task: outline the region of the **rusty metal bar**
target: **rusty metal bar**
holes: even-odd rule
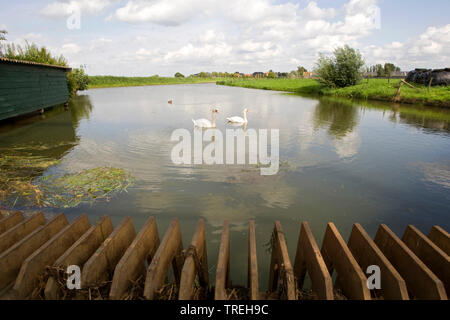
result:
[[[363,272],[337,229],[333,223],[328,223],[323,241],[321,252],[330,274],[331,276],[334,269],[336,270],[338,275],[335,283],[335,287],[339,287],[347,298],[357,300],[370,300],[371,296],[366,283],[367,280]]]
[[[230,251],[230,246],[229,223],[226,219],[223,226],[220,247],[219,251],[217,267],[216,272],[215,295],[215,300],[226,300],[227,298],[226,290],[230,285],[229,269]]]
[[[381,278],[381,294],[384,299],[401,300],[408,300],[409,298],[406,284],[404,280],[371,238],[362,227],[360,224],[356,223],[353,227],[348,243],[348,246],[353,255],[363,271],[367,270],[367,266],[376,265],[380,268]]]
[[[450,293],[450,257],[429,239],[413,226],[409,225],[406,229],[404,234],[402,240],[417,256],[423,263],[429,267],[434,274],[442,281],[446,289],[447,297]]]
[[[260,298],[258,276],[258,267],[257,256],[256,243],[255,224],[255,220],[250,220],[249,222],[248,251],[249,249],[248,256],[248,280],[249,296],[250,300],[259,300]]]
[[[117,265],[115,269],[110,292],[110,299],[120,299],[126,292],[131,285],[132,281],[136,281],[141,276],[146,274],[145,261],[150,263],[152,258],[155,254],[160,242],[156,222],[154,217],[150,217],[144,225],[139,233],[133,241]]]
[[[92,286],[111,279],[114,269],[128,247],[136,236],[135,230],[132,222],[131,217],[126,217],[120,224],[102,244],[83,266],[81,278],[81,286],[84,287]]]
[[[157,250],[147,271],[144,290],[144,296],[150,300],[154,299],[156,291],[160,289],[163,285],[169,270],[170,264],[172,264],[176,283],[179,285],[183,263],[183,247],[180,229],[178,219],[174,218],[171,222],[158,249]]]
[[[429,233],[428,238],[434,243],[442,250],[448,255],[450,255],[450,237],[449,233],[445,231],[445,230],[438,226],[433,226]]]
[[[200,287],[207,288],[209,284],[209,280],[207,258],[206,242],[205,233],[204,220],[200,219],[197,226],[189,248],[187,249],[186,256],[181,275],[179,294],[179,300],[192,300],[194,293],[194,283],[196,276],[198,276]]]
[[[269,282],[269,292],[282,292],[282,296],[289,300],[296,300],[297,296],[294,272],[289,257],[285,239],[280,222],[276,220],[274,227],[272,238],[273,241],[270,267]]]
[[[306,222],[302,222],[297,247],[296,255],[294,265],[294,274],[296,277],[298,288],[302,288],[307,271],[311,279],[311,285],[313,293],[317,295],[318,299],[325,300],[334,300],[332,279],[328,271],[327,267],[312,233],[308,223]]]
[[[374,241],[388,259],[406,282],[408,290],[412,297],[418,299],[432,299],[443,300],[447,298],[443,284],[431,270],[385,225],[381,224],[375,237]]]

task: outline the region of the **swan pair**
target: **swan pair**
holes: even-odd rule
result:
[[[218,109],[213,109],[212,112],[212,119],[211,123],[208,119],[198,119],[196,120],[192,119],[194,126],[201,128],[214,128],[216,127],[215,118],[215,114],[219,112]],[[239,124],[246,124],[248,123],[247,116],[248,109],[246,107],[243,111],[243,117],[235,116],[227,118],[228,123]]]

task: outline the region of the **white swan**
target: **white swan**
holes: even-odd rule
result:
[[[231,117],[227,118],[227,121],[231,123],[239,123],[243,124],[248,122],[247,118],[247,114],[248,110],[246,107],[243,111],[243,118],[238,116]]]
[[[214,128],[216,127],[215,118],[215,113],[219,113],[218,109],[213,109],[212,112],[212,122],[211,122],[207,119],[198,119],[196,120],[192,119],[194,126],[201,128]]]

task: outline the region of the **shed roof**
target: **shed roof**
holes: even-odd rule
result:
[[[71,68],[62,66],[46,64],[33,62],[32,61],[18,60],[1,57],[0,58],[0,63],[1,63],[22,64],[40,66],[45,67],[49,67],[54,68],[63,69],[67,71],[71,71]]]

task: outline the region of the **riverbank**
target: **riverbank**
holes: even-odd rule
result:
[[[344,88],[333,89],[323,88],[318,81],[311,79],[234,79],[232,80],[224,80],[215,82],[219,85],[224,85],[267,90],[271,90],[291,92],[306,95],[320,95],[331,96],[354,99],[358,99],[382,101],[411,104],[421,104],[431,106],[446,107],[450,107],[450,87],[431,87],[429,93],[427,87],[414,84],[414,89],[404,84],[403,83],[399,95],[397,94],[401,79],[391,79],[389,83],[387,79],[377,79],[363,80],[360,84]]]
[[[215,83],[217,80],[217,78],[203,78],[191,77],[181,78],[169,77],[160,77],[156,76],[148,77],[128,77],[106,76],[89,76],[89,89],[98,88],[118,87],[137,86],[161,85],[178,84],[185,84],[208,83]]]

